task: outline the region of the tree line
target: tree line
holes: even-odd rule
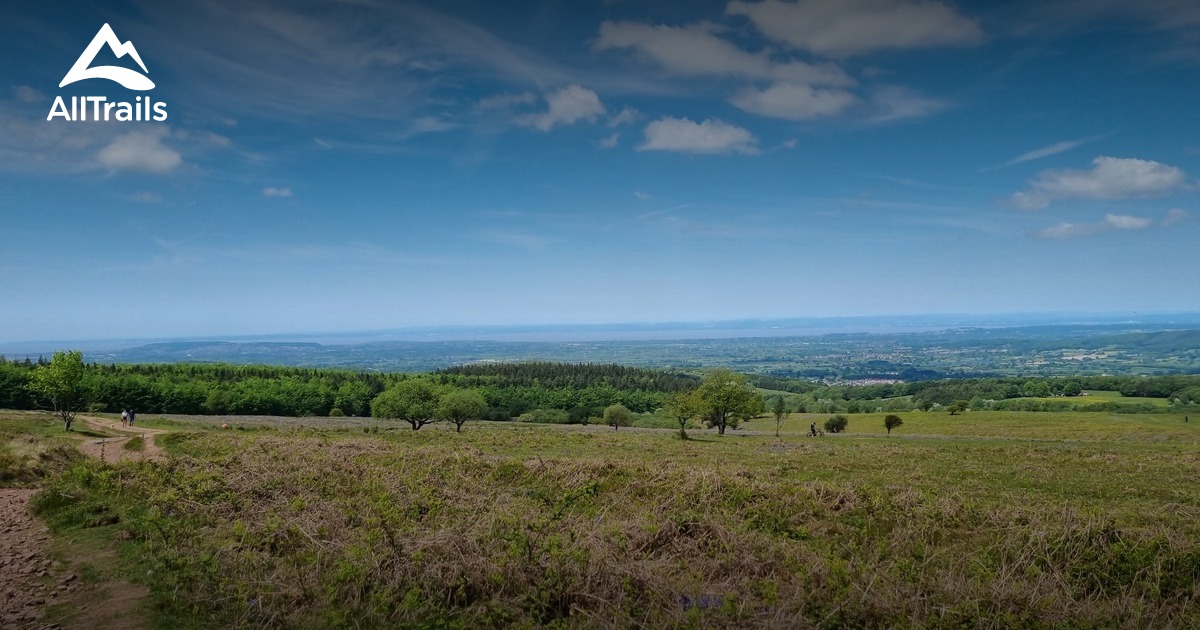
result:
[[[165,413],[203,415],[370,416],[372,401],[390,387],[405,380],[422,379],[442,388],[478,391],[486,403],[485,418],[507,420],[537,409],[560,409],[579,416],[586,414],[599,416],[608,405],[619,404],[641,414],[661,407],[670,393],[696,387],[698,378],[656,370],[615,365],[546,363],[472,365],[423,375],[269,366],[243,366],[220,364],[81,365],[80,387],[91,411],[111,412],[132,408],[142,413]],[[44,359],[11,361],[0,358],[0,409],[42,409],[50,407],[50,400],[33,385],[35,374],[52,363]]]

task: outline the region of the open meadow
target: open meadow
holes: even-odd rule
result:
[[[35,511],[50,523],[63,548],[120,539],[120,568],[150,592],[142,605],[152,625],[164,627],[609,626],[680,627],[948,627],[1077,626],[1196,627],[1200,619],[1200,421],[1185,423],[1182,415],[988,412],[957,414],[914,412],[888,437],[880,414],[854,415],[845,434],[807,437],[807,427],[827,416],[790,414],[776,439],[772,418],[759,418],[724,436],[694,429],[686,442],[669,430],[471,422],[459,434],[443,423],[415,431],[374,420],[168,417],[147,416],[138,423],[171,431],[156,440],[168,455],[161,460],[73,463],[32,500]],[[6,417],[4,456],[14,462],[16,446],[59,441],[49,416]]]

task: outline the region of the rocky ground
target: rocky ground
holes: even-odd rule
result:
[[[61,575],[61,565],[48,556],[49,534],[47,528],[28,514],[28,502],[36,491],[31,489],[0,489],[0,626],[7,629],[28,628],[57,628],[58,626],[41,623],[47,607],[58,603],[77,588],[77,576],[73,574]]]

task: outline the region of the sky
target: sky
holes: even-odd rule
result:
[[[932,0],[736,0],[731,2],[608,0],[437,2],[238,0],[80,2],[6,1],[0,70],[0,342],[349,331],[412,326],[638,322],[936,313],[1200,311],[1200,5],[1191,0],[1055,0],[951,3]],[[46,120],[58,96],[167,103],[165,122]],[[144,62],[104,46],[91,66],[120,65],[153,81],[153,90],[135,91],[101,77],[58,86],[104,23]]]

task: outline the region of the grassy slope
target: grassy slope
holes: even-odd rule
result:
[[[197,624],[341,626],[444,622],[452,627],[523,623],[586,626],[806,625],[993,626],[1065,623],[1167,627],[1197,625],[1200,566],[1200,422],[1183,424],[1182,416],[991,412],[959,415],[913,412],[893,437],[884,437],[882,414],[852,415],[848,434],[809,439],[800,433],[826,415],[790,415],[778,440],[771,419],[751,421],[748,435],[716,436],[707,431],[684,443],[668,432],[470,423],[460,436],[439,427],[410,431],[321,430],[191,431],[160,440],[180,457],[168,468],[152,464],[77,467],[38,503],[60,529],[80,528],[95,518],[97,504],[121,514],[120,527],[135,536],[129,552],[153,571],[152,589],[164,626],[190,619]]]

